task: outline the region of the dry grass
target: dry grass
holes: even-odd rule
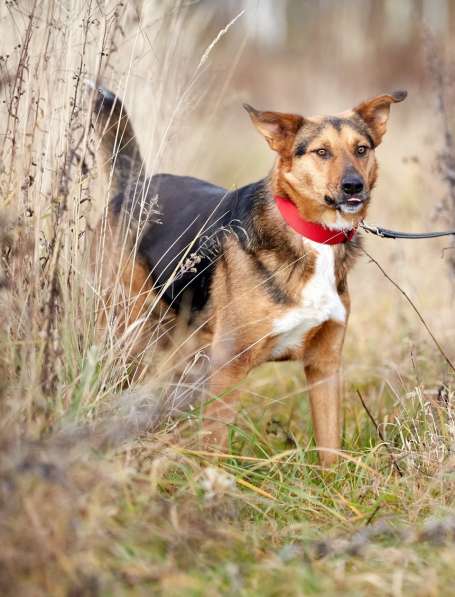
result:
[[[33,0],[4,3],[0,10],[3,144],[0,159],[1,218],[0,323],[0,537],[0,592],[13,595],[165,594],[170,595],[448,595],[453,591],[455,554],[454,505],[455,398],[453,374],[410,307],[374,266],[363,257],[352,278],[353,314],[345,354],[344,457],[332,473],[320,470],[313,448],[304,380],[299,364],[266,365],[247,379],[237,427],[231,430],[231,454],[210,455],[197,449],[197,415],[184,438],[177,442],[162,398],[172,372],[172,362],[157,352],[152,339],[146,355],[154,374],[130,385],[125,357],[134,329],[119,341],[95,336],[95,313],[103,304],[98,281],[89,275],[88,236],[105,206],[107,191],[95,163],[89,98],[82,87],[84,77],[99,78],[126,99],[150,172],[166,169],[206,176],[231,187],[264,175],[271,158],[235,107],[239,94],[284,104],[269,107],[297,109],[305,97],[309,112],[343,109],[361,95],[384,90],[337,87],[337,100],[329,106],[321,63],[314,69],[314,93],[294,91],[291,101],[272,82],[283,65],[283,80],[293,80],[296,64],[277,53],[265,53],[269,65],[258,87],[244,83],[241,61],[257,59],[240,27],[242,18],[220,33],[242,9],[241,5],[213,31],[218,12],[184,3],[60,2]],[[370,220],[391,227],[426,228],[446,182],[433,173],[438,112],[411,89],[410,107],[394,111],[389,135],[378,155],[383,168]],[[368,239],[367,248],[406,291],[453,360],[454,356],[453,300],[442,251],[444,240],[417,245]],[[358,389],[373,416],[374,424],[358,399]],[[303,65],[308,69],[316,59],[313,53]]]

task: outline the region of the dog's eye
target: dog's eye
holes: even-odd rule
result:
[[[359,156],[363,156],[367,154],[369,148],[365,145],[359,145],[356,149],[356,154]]]
[[[296,147],[295,154],[296,157],[300,157],[304,155],[306,151],[306,147],[304,143],[301,143]]]
[[[314,151],[320,157],[325,158],[329,157],[329,153],[327,149],[323,148],[320,148]]]

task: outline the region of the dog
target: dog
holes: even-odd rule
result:
[[[94,91],[94,109],[99,145],[112,189],[106,217],[98,224],[97,237],[103,239],[104,254],[113,265],[105,277],[105,292],[112,292],[114,267],[119,274],[116,279],[129,305],[116,309],[125,331],[142,321],[141,333],[136,337],[134,352],[142,354],[159,318],[174,322],[185,310],[191,338],[207,357],[208,367],[206,378],[211,401],[203,412],[210,446],[226,446],[228,426],[235,420],[236,387],[251,369],[267,361],[296,360],[302,362],[308,384],[315,441],[322,466],[334,464],[341,446],[341,395],[340,378],[341,356],[350,309],[347,276],[360,249],[359,225],[365,217],[378,174],[375,152],[386,131],[391,104],[405,100],[407,91],[398,91],[361,102],[353,109],[334,116],[303,117],[297,114],[258,110],[245,103],[250,119],[276,155],[272,170],[265,178],[232,191],[192,177],[158,174],[147,179],[133,127],[121,100],[111,92],[100,87]],[[120,239],[129,234],[135,250],[125,251]],[[161,337],[170,342],[165,329]]]

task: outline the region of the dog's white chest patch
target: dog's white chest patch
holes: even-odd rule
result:
[[[311,329],[329,320],[334,320],[344,323],[346,316],[345,308],[338,294],[335,281],[334,260],[334,252],[331,246],[313,242],[309,240],[304,240],[305,245],[313,250],[316,255],[315,272],[303,289],[299,306],[291,308],[281,317],[273,321],[272,328],[272,336],[277,336],[277,343],[272,353],[273,357],[280,357],[289,350],[301,346],[305,336]]]

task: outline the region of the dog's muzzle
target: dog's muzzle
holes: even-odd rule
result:
[[[365,192],[361,192],[360,194],[352,195],[348,195],[343,192],[336,199],[326,195],[324,199],[327,205],[341,212],[345,213],[354,214],[360,211],[369,200],[369,194]]]

